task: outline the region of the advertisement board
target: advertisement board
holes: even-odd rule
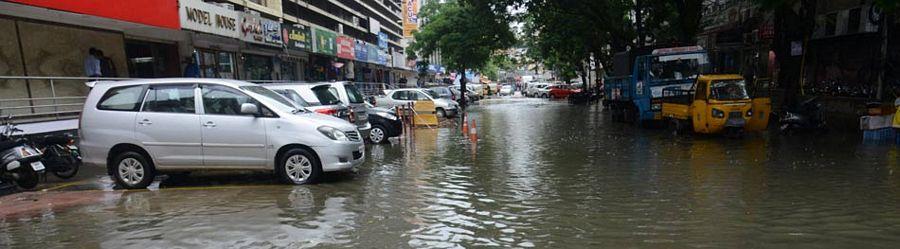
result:
[[[368,51],[368,55],[369,55],[366,61],[370,63],[377,63],[378,59],[378,52],[379,50],[377,46],[373,44],[368,44],[367,42],[366,46]]]
[[[355,58],[356,60],[366,62],[368,59],[368,47],[366,42],[360,40],[356,40],[356,43],[354,47],[355,54]]]
[[[183,11],[183,8],[179,8],[178,1],[169,1],[165,0],[155,1],[120,1],[98,0],[9,0],[12,2],[51,9],[102,17],[131,22],[172,29],[179,29],[179,11]],[[199,0],[182,0],[179,2],[203,2]]]
[[[314,28],[313,31],[314,42],[313,49],[314,52],[329,55],[335,55],[337,50],[336,40],[337,36],[335,32],[321,28]]]
[[[419,0],[403,0],[402,5],[402,10],[403,14],[402,19],[403,37],[412,37],[413,31],[417,30],[418,26],[418,16],[419,6],[418,4]]]
[[[283,25],[283,33],[282,35],[284,39],[286,47],[290,49],[302,51],[310,51],[312,44],[312,38],[311,31],[309,26],[298,24],[293,25]]]
[[[283,46],[283,42],[281,28],[281,23],[273,20],[245,13],[242,13],[240,17],[241,18],[240,35],[241,40],[253,43],[275,46]]]
[[[354,49],[355,45],[355,39],[348,36],[341,35],[337,37],[337,57],[347,59],[355,59],[355,53]]]
[[[182,0],[180,3],[179,13],[181,28],[191,30],[233,38],[238,38],[240,34],[238,26],[238,12],[231,10],[212,4],[206,3],[200,0]]]
[[[378,40],[378,47],[382,49],[388,49],[388,41],[389,39],[387,34],[383,32],[379,32],[377,36]]]

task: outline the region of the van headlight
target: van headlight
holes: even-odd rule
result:
[[[333,140],[338,141],[349,141],[349,140],[345,133],[333,127],[327,126],[322,126],[316,129],[318,130],[318,131],[327,137]]]
[[[391,120],[396,120],[398,119],[397,116],[394,115],[390,113],[386,112],[375,112],[375,114],[381,117]]]

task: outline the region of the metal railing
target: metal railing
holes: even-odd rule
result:
[[[0,76],[0,116],[12,116],[14,123],[25,123],[66,119],[77,118],[81,111],[89,88],[83,83],[92,81],[105,80],[124,80],[129,78],[68,77],[32,76]]]

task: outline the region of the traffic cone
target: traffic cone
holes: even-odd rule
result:
[[[478,140],[477,135],[477,128],[476,126],[477,122],[473,120],[471,129],[469,129],[469,136],[472,141],[476,141]]]
[[[469,132],[468,121],[466,116],[463,116],[463,120],[462,131],[464,135],[467,135]]]

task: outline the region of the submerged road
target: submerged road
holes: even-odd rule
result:
[[[569,248],[895,248],[900,242],[900,151],[895,145],[863,144],[856,134],[800,135],[787,137],[765,133],[732,140],[713,136],[674,136],[662,130],[641,129],[611,121],[599,106],[585,107],[538,99],[507,98],[485,101],[470,109],[470,117],[478,122],[478,142],[467,140],[457,128],[419,129],[411,139],[367,147],[367,161],[356,173],[330,174],[323,183],[304,186],[274,185],[273,177],[262,174],[195,175],[166,178],[143,191],[116,191],[101,169],[86,169],[77,181],[45,184],[45,190],[0,196],[0,248],[274,248],[337,247],[360,248],[548,247]]]

